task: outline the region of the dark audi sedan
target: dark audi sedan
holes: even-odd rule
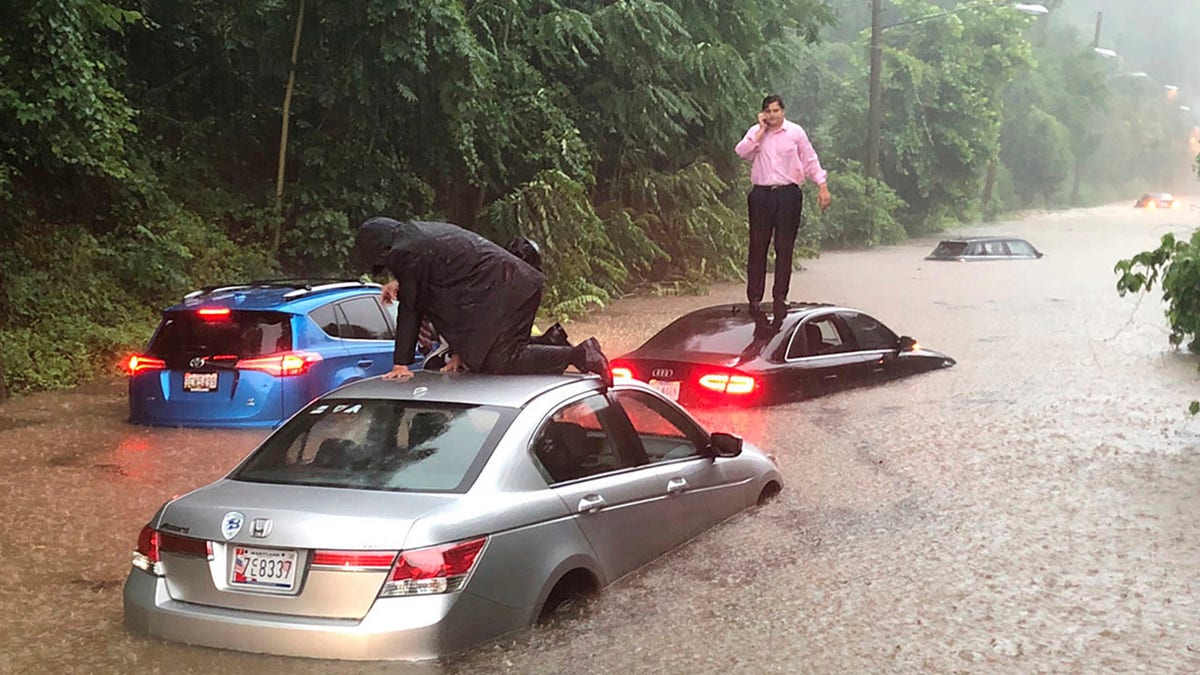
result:
[[[635,350],[612,361],[614,379],[630,378],[644,381],[668,397],[685,405],[770,403],[817,396],[846,388],[882,382],[890,379],[953,366],[956,361],[942,353],[922,347],[909,336],[899,336],[876,319],[856,309],[816,303],[792,303],[777,330],[755,322],[745,303],[714,306],[692,312],[675,320]]]

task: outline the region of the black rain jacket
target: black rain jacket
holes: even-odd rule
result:
[[[521,305],[542,291],[545,278],[538,270],[482,236],[451,224],[413,221],[403,222],[384,217],[374,217],[361,224],[356,241],[356,254],[359,260],[377,272],[385,266],[399,282],[397,327],[394,356],[394,364],[413,364],[421,320],[427,317],[469,368],[478,371],[497,338]]]

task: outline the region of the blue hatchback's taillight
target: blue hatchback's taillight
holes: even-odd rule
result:
[[[142,371],[155,370],[162,370],[166,368],[166,364],[163,360],[151,357],[140,355],[132,355],[124,365],[127,372],[131,375],[135,375]]]
[[[277,377],[283,377],[301,375],[306,373],[317,363],[324,359],[320,354],[313,352],[288,352],[268,356],[237,360],[236,368],[240,370],[251,370],[264,372]]]

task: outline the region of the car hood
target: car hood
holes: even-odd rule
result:
[[[917,356],[932,359],[940,359],[944,361],[943,367],[949,367],[957,364],[956,359],[942,352],[921,346],[909,353],[912,356]]]
[[[401,549],[415,521],[432,511],[452,503],[461,495],[408,493],[255,483],[224,479],[188,494],[165,505],[156,524],[158,529],[190,537],[210,540],[285,547],[359,550],[372,549]],[[234,533],[224,526],[230,513],[241,514],[242,525]],[[266,536],[256,536],[255,523],[257,519],[270,519],[270,526]]]

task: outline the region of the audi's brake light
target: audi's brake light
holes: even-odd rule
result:
[[[751,376],[727,373],[710,373],[699,377],[699,385],[713,392],[728,394],[743,395],[752,393],[757,385],[756,380]]]

